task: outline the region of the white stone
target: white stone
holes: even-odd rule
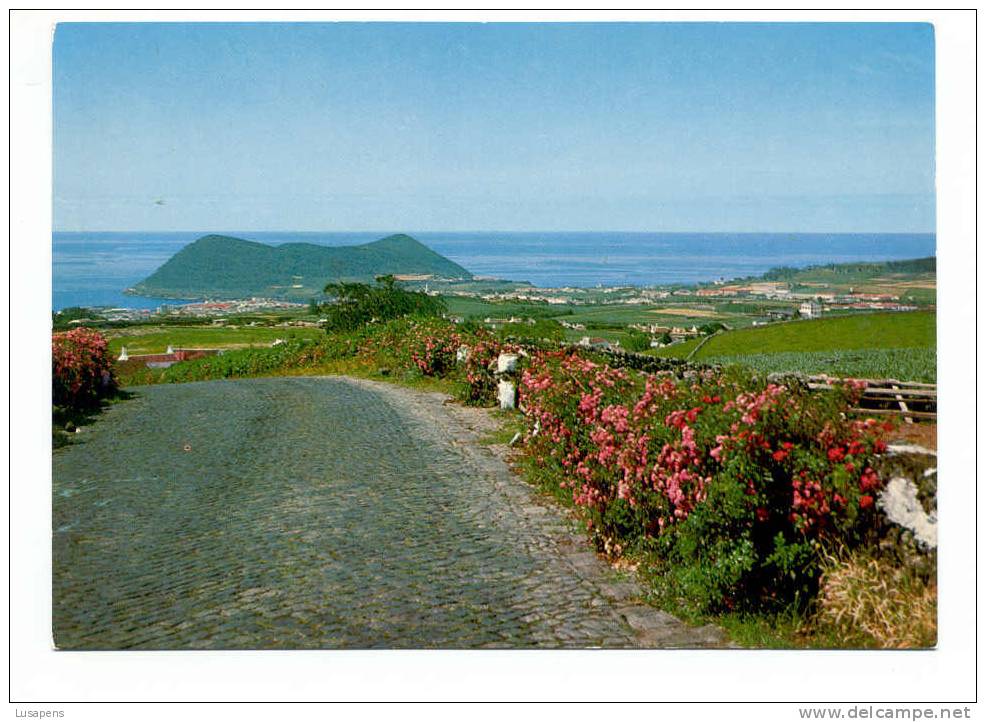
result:
[[[933,456],[937,456],[936,451],[918,445],[910,444],[889,444],[886,451],[891,455],[904,454],[921,454]]]
[[[898,476],[890,480],[884,490],[880,493],[877,504],[884,512],[889,520],[911,531],[919,542],[931,550],[937,547],[937,514],[928,515],[924,510],[917,497],[917,489],[912,481]]]
[[[497,363],[497,374],[512,373],[516,370],[518,358],[519,358],[517,354],[509,353],[502,353],[498,356]]]
[[[498,384],[497,398],[501,409],[514,409],[516,400],[516,389],[514,383],[506,380],[500,380]]]

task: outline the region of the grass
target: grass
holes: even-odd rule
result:
[[[175,348],[238,348],[258,346],[270,346],[276,339],[311,338],[324,338],[325,331],[312,327],[244,327],[234,328],[219,326],[188,327],[180,326],[148,326],[136,331],[132,329],[123,329],[119,332],[107,331],[110,352],[115,358],[125,345],[129,354],[164,353],[169,345]]]
[[[808,637],[804,635],[805,618],[797,612],[791,611],[777,614],[761,614],[741,613],[723,614],[707,620],[723,628],[731,639],[742,647],[760,649],[778,649],[827,648],[837,646],[831,639],[820,635],[816,637]]]
[[[695,316],[679,315],[661,315],[661,305],[632,304],[634,305],[612,305],[580,306],[574,307],[571,316],[566,316],[565,320],[573,323],[626,325],[637,323],[642,324],[658,324],[670,326],[685,326],[700,325],[725,318],[715,313],[713,306],[704,306],[697,310]],[[667,308],[680,309],[686,306],[680,301],[673,304],[668,304]],[[712,317],[708,315],[709,311],[713,313]]]
[[[696,337],[685,341],[661,348],[654,349],[649,353],[662,358],[678,358],[682,359],[688,356],[695,347],[702,341],[702,337]]]
[[[821,580],[817,613],[812,621],[814,628],[835,638],[841,646],[909,649],[934,647],[937,642],[937,585],[884,560],[858,554],[841,558],[832,558]]]
[[[513,316],[539,318],[543,318],[559,316],[567,318],[570,306],[550,306],[545,303],[529,303],[514,301],[492,302],[477,298],[454,296],[442,296],[449,314],[466,318],[501,318]]]
[[[626,344],[627,334],[624,330],[618,329],[587,329],[583,330],[569,329],[565,329],[564,334],[564,341],[571,343],[578,343],[583,337],[598,338],[602,338],[612,343],[618,341],[622,345]]]
[[[759,327],[722,332],[707,341],[690,360],[697,362],[742,365],[762,372],[792,372],[866,378],[895,378],[909,381],[936,382],[936,316],[929,312],[874,313],[785,322]],[[652,351],[653,355],[665,358],[686,358],[700,342],[699,338]]]
[[[937,383],[937,357],[935,348],[903,348],[899,349],[864,349],[848,351],[832,351],[801,353],[777,353],[703,358],[704,362],[725,365],[741,365],[763,373],[780,372],[792,372],[806,374],[824,374],[841,377],[864,378],[894,378],[905,381]]]
[[[326,376],[341,375],[377,381],[424,391],[444,393],[454,397],[459,385],[450,379],[426,376],[415,370],[394,370],[387,373],[381,373],[379,368],[375,368],[356,358],[345,358],[330,361],[315,367],[262,374],[266,376]]]
[[[375,380],[427,391],[436,391],[455,396],[459,388],[458,382],[450,379],[425,376],[416,369],[385,368],[369,360],[350,355],[341,347],[329,350],[325,358],[316,363],[299,363],[297,352],[300,347],[295,345],[253,350],[235,350],[222,356],[178,363],[168,369],[137,367],[126,369],[124,364],[117,364],[118,379],[121,386],[151,385],[161,383],[177,383],[228,378],[254,378],[278,376],[319,376],[344,375]],[[327,339],[323,331],[318,330],[318,338]]]
[[[929,312],[895,312],[839,316],[814,320],[798,320],[723,332],[707,343],[695,357],[696,361],[728,356],[870,349],[934,348],[936,344],[936,314]],[[656,355],[680,357],[690,350],[679,345],[656,351]]]
[[[806,352],[869,349],[914,348],[934,348],[936,341],[936,315],[926,312],[880,313],[853,315],[810,320],[800,320],[723,333],[711,340],[696,354],[696,360],[704,360],[712,357],[789,352]]]
[[[508,445],[517,433],[524,433],[526,429],[522,415],[516,412],[496,409],[490,411],[498,423],[496,429],[486,434],[479,440],[482,445]]]

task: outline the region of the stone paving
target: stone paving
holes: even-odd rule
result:
[[[311,377],[222,381],[137,388],[135,399],[112,406],[70,446],[55,452],[53,464],[53,636],[60,649],[171,649],[689,647],[725,646],[715,628],[690,629],[672,617],[635,601],[640,590],[597,558],[557,509],[544,504],[507,466],[499,454],[475,442],[493,424],[487,412],[442,403],[446,397],[366,381]]]

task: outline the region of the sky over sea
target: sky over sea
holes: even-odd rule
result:
[[[928,24],[752,24],[725,23],[445,24],[351,23],[285,24],[62,24],[56,28],[54,47],[54,229],[64,231],[202,231],[225,228],[315,231],[384,229],[592,231],[865,232],[923,233],[934,231],[934,33]]]

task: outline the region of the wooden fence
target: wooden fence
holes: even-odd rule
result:
[[[894,379],[860,379],[867,384],[859,403],[852,411],[860,414],[871,415],[889,415],[903,417],[906,423],[913,423],[917,420],[935,421],[937,417],[937,385],[933,384],[901,381]],[[809,388],[815,390],[829,389],[835,378],[824,376],[811,376],[808,383]]]

